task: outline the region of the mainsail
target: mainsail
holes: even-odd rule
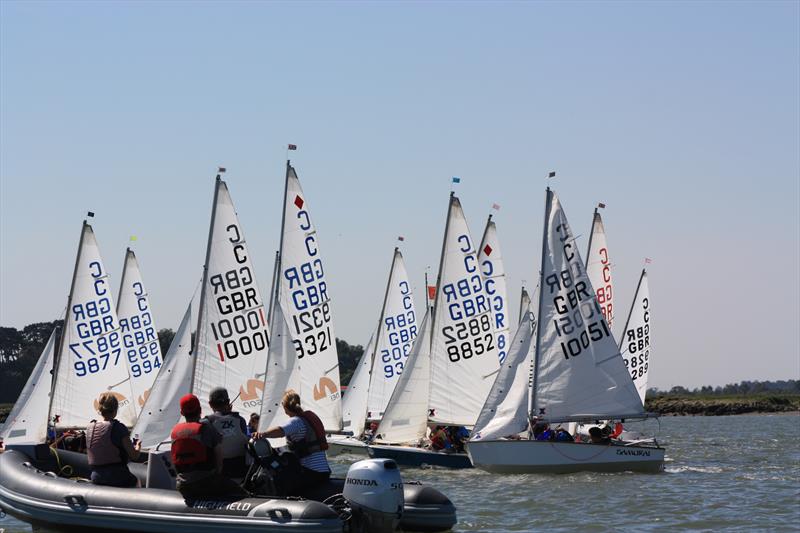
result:
[[[367,344],[351,378],[342,401],[343,421],[343,430],[352,432],[354,436],[359,437],[363,434],[366,420],[372,358],[375,334],[373,334]]]
[[[500,246],[495,223],[489,215],[479,250],[478,260],[484,279],[485,291],[488,296],[492,314],[498,358],[501,364],[505,360],[509,347],[509,319],[508,312],[506,279]]]
[[[610,331],[613,325],[613,297],[611,263],[609,257],[606,236],[601,215],[596,207],[594,212],[587,253],[586,270],[602,313],[605,318]]]
[[[367,418],[378,419],[382,416],[399,377],[402,373],[418,329],[413,296],[403,258],[399,249],[395,248],[388,281],[378,326],[376,341],[373,350],[374,355],[370,381],[367,408]]]
[[[268,349],[268,328],[265,310],[244,236],[226,184],[217,175],[199,309],[194,354],[195,366],[192,390],[203,402],[214,387],[225,387],[233,399],[234,410],[259,411],[261,404]]]
[[[287,162],[286,181],[280,255],[280,267],[278,279],[278,298],[291,332],[296,353],[295,365],[300,379],[299,393],[303,407],[316,413],[328,430],[339,430],[342,426],[342,418],[338,358],[329,290],[317,241],[317,233],[311,219],[307,200],[303,192],[294,168]]]
[[[51,417],[57,417],[56,425],[60,427],[84,427],[92,420],[97,418],[97,399],[101,393],[111,391],[119,401],[118,420],[128,426],[133,426],[135,419],[134,400],[125,357],[123,341],[119,326],[110,285],[102,260],[92,227],[84,221],[73,277],[64,327],[57,359],[54,391],[50,411]]]
[[[37,363],[27,381],[11,412],[6,419],[4,426],[0,434],[0,440],[6,446],[10,444],[37,444],[45,442],[47,434],[47,412],[50,401],[52,381],[52,374],[56,344],[57,328],[54,328]]]
[[[157,331],[150,308],[148,294],[145,289],[137,259],[133,251],[129,247],[126,252],[117,307],[117,311],[125,356],[131,378],[136,416],[138,417],[163,362]]]
[[[650,347],[651,343],[650,332],[650,303],[648,277],[645,269],[643,269],[639,280],[631,309],[620,342],[620,346],[626,367],[635,385],[642,402],[644,404],[647,388],[648,374],[650,362]]]
[[[131,433],[140,439],[144,448],[152,448],[169,439],[172,428],[180,420],[179,399],[190,391],[193,363],[191,340],[192,317],[190,304],[187,309],[169,348],[162,367],[158,374],[142,407],[141,412],[134,428]]]
[[[532,313],[528,312],[523,315],[523,319],[511,344],[509,355],[501,365],[501,368],[475,425],[472,439],[495,439],[518,434],[528,427],[529,386],[530,353],[534,347],[532,342],[533,332]]]
[[[545,222],[539,297],[539,321],[533,401],[534,414],[553,420],[567,420],[571,418],[586,417],[608,418],[643,414],[642,404],[598,303],[590,280],[586,272],[565,214],[555,193],[548,188],[546,198]]]
[[[425,437],[428,419],[428,401],[431,384],[431,366],[430,351],[432,319],[428,310],[421,323],[419,334],[412,345],[412,349],[404,369],[396,385],[376,433],[376,441],[384,443],[415,443]]]
[[[440,424],[473,426],[488,394],[499,366],[490,300],[478,262],[477,255],[459,199],[451,193],[438,277],[431,350],[431,364],[430,419]]]

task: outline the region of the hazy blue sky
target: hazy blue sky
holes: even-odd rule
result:
[[[796,2],[628,2],[492,3],[16,2],[4,0],[0,12],[0,325],[15,326],[57,318],[66,302],[81,222],[87,209],[95,212],[94,227],[108,267],[117,285],[129,234],[137,235],[136,249],[159,327],[175,328],[202,272],[215,167],[222,164],[265,294],[270,282],[273,254],[278,244],[286,142],[300,146],[292,156],[308,200],[326,263],[338,337],[364,344],[376,322],[396,235],[406,236],[402,247],[421,302],[424,268],[437,269],[451,175],[463,178],[457,189],[477,240],[493,202],[503,206],[496,216],[515,315],[521,279],[534,286],[541,245],[545,172],[557,169],[556,188],[576,233],[588,233],[594,203],[602,200],[617,291],[618,316],[626,314],[644,257],[650,257],[654,349],[651,384],[661,387],[800,377],[800,4]]]

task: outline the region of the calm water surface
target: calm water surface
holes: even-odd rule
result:
[[[417,479],[444,491],[457,506],[459,520],[455,531],[527,531],[545,529],[552,531],[595,530],[649,531],[653,530],[800,531],[800,417],[796,415],[754,415],[730,417],[672,417],[662,419],[658,438],[667,448],[667,468],[663,474],[642,474],[492,475],[477,470],[411,469],[402,471],[405,479]],[[31,527],[6,516],[0,523],[6,532],[29,532]],[[332,465],[336,474],[344,475],[348,465],[346,459],[337,459]]]

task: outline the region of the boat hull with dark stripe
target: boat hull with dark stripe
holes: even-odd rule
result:
[[[460,469],[469,468],[473,467],[469,457],[466,453],[450,453],[428,450],[423,448],[408,446],[384,445],[370,445],[368,448],[368,453],[371,458],[384,458],[393,459],[398,465],[411,467],[436,466]]]

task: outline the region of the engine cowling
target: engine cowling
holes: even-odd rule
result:
[[[343,495],[352,508],[351,530],[381,533],[394,531],[398,528],[404,506],[403,487],[402,478],[396,463],[390,459],[367,459],[352,464],[347,473]]]

